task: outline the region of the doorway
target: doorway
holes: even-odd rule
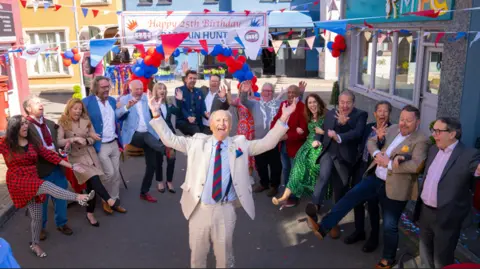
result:
[[[438,104],[438,98],[440,87],[442,65],[443,53],[443,48],[425,47],[423,70],[421,82],[420,107],[421,113],[421,123],[420,130],[425,134],[429,136],[431,135],[430,128],[430,123],[436,119]]]

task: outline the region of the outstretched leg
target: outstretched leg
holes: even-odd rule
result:
[[[37,195],[47,194],[59,199],[70,201],[76,201],[80,204],[83,205],[94,197],[94,192],[91,193],[86,195],[84,194],[77,194],[61,188],[50,182],[46,181],[44,181],[42,185],[38,188]]]
[[[272,203],[277,206],[282,203],[286,201],[287,201],[291,194],[291,190],[288,188],[286,188],[282,196],[283,197],[278,198],[278,199],[275,197],[272,198]]]

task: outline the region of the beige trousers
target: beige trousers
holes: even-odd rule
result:
[[[189,243],[191,251],[191,268],[207,268],[207,256],[210,250],[210,242],[213,242],[213,248],[216,259],[216,268],[234,268],[233,245],[232,247],[233,236],[236,220],[236,215],[234,205],[230,203],[211,205],[199,204],[193,213],[189,220]]]
[[[102,183],[108,192],[112,199],[119,199],[119,192],[121,180],[120,175],[119,167],[120,157],[120,153],[117,142],[115,141],[110,143],[102,144],[99,152],[98,153],[98,157],[102,166],[105,175],[102,179]]]

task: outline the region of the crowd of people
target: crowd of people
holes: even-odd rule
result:
[[[380,101],[376,104],[372,123],[367,124],[368,113],[355,107],[355,95],[348,91],[340,92],[338,108],[328,110],[325,102],[316,94],[305,95],[306,83],[301,81],[275,96],[275,86],[266,82],[261,89],[260,97],[255,96],[250,81],[241,82],[237,98],[231,95],[231,82],[225,81],[223,87],[219,76],[211,75],[208,88],[196,88],[197,72],[186,71],[183,86],[174,90],[175,102],[169,101],[166,84],[156,83],[145,93],[142,81],[134,80],[129,83],[129,93],[116,99],[110,96],[111,80],[100,75],[93,79],[90,95],[82,100],[73,98],[67,102],[65,110],[57,124],[44,117],[42,102],[35,96],[24,101],[25,116],[14,116],[9,119],[6,137],[0,140],[0,151],[6,159],[8,189],[16,208],[28,207],[32,221],[32,251],[41,258],[47,255],[39,246],[39,241],[47,238],[46,229],[48,194],[55,200],[55,221],[58,230],[67,235],[74,233],[67,223],[65,200],[74,200],[87,207],[86,219],[91,226],[100,227],[94,215],[96,193],[102,200],[103,210],[109,214],[128,212],[120,203],[120,150],[129,145],[143,149],[146,167],[140,190],[140,199],[153,203],[158,201],[149,193],[155,175],[158,192],[177,193],[173,184],[176,151],[185,153],[188,159],[180,203],[185,217],[189,222],[189,240],[192,268],[204,268],[212,241],[218,267],[232,267],[234,263],[232,240],[236,219],[235,206],[240,205],[253,220],[255,215],[252,193],[266,192],[275,206],[296,207],[301,198],[312,199],[305,209],[309,225],[315,236],[322,239],[328,235],[335,239],[340,237],[339,221],[353,209],[355,216],[355,231],[344,239],[348,245],[366,239],[365,209],[368,213],[371,230],[362,250],[371,253],[379,246],[380,219],[383,219],[383,253],[375,268],[391,268],[396,264],[399,220],[408,200],[416,200],[415,218],[420,224],[420,250],[422,261],[430,268],[440,268],[454,263],[454,253],[463,223],[468,218],[471,206],[469,191],[474,179],[480,175],[480,153],[460,143],[461,125],[456,118],[439,118],[431,129],[435,144],[419,131],[420,111],[409,104],[402,109],[397,124],[391,124],[392,105],[387,101]],[[332,196],[336,205],[319,221],[318,214],[323,202]],[[236,136],[230,137],[233,122],[231,110],[237,111]],[[77,191],[89,194],[67,192],[68,180]],[[163,158],[167,160],[166,181],[163,180]],[[260,179],[256,185],[253,176],[255,169]],[[282,181],[286,188],[279,196],[279,187]],[[68,177],[67,169],[73,169],[74,173]],[[423,173],[421,184],[418,179]]]

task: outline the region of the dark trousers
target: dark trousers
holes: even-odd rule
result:
[[[86,183],[86,189],[87,193],[89,193],[93,190],[95,191],[95,195],[93,199],[92,200],[88,202],[88,205],[86,209],[88,214],[89,213],[93,213],[95,211],[96,197],[99,196],[106,202],[111,198],[108,192],[103,185],[101,181],[99,176],[92,176]]]
[[[282,167],[282,171],[283,179],[285,187],[288,185],[290,173],[293,166],[293,158],[291,158],[288,154],[285,140],[284,142],[280,142],[280,154]],[[289,198],[291,200],[298,200],[298,198],[292,194],[291,194]]]
[[[440,227],[436,221],[437,209],[422,205],[420,217],[420,255],[423,264],[431,268],[442,268],[448,265],[454,264],[454,254],[461,231],[461,222],[455,227]]]
[[[384,239],[383,258],[391,262],[395,260],[398,244],[399,237],[398,234],[398,223],[402,213],[408,201],[398,201],[389,199],[386,195],[385,186],[385,182],[374,175],[370,176],[366,177],[343,197],[322,220],[320,225],[321,229],[327,232],[337,225],[354,207],[371,199],[378,198],[382,206],[383,220],[383,232]]]
[[[366,206],[370,221],[371,230],[370,237],[378,240],[379,233],[380,217],[379,205],[378,198],[374,198],[366,201]],[[355,230],[359,232],[365,232],[365,203],[361,203],[354,208],[354,212]],[[352,188],[356,185],[362,181],[363,175],[368,167],[368,163],[360,160],[354,168],[353,180],[353,184]]]
[[[282,170],[282,164],[280,158],[280,153],[277,147],[273,148],[273,149],[256,156],[255,157],[256,168],[260,178],[260,183],[263,187],[267,188],[271,187],[278,188],[280,184],[280,178]],[[270,173],[268,172],[270,168]]]
[[[199,125],[195,123],[193,124],[187,121],[181,120],[183,121],[177,121],[176,124],[176,128],[181,131],[184,135],[192,136],[197,133],[201,133],[201,129]]]
[[[145,194],[149,192],[152,182],[155,171],[155,164],[156,166],[155,156],[156,154],[154,149],[148,145],[146,141],[150,139],[147,137],[152,135],[147,132],[143,133],[135,132],[130,143],[132,145],[135,147],[141,148],[144,150],[144,154],[146,166],[146,168],[141,187],[141,194]]]
[[[174,171],[175,165],[175,160],[176,160],[175,156],[171,156],[170,159],[167,155],[166,157],[166,152],[159,152],[157,151],[155,156],[156,160],[156,168],[155,173],[157,182],[162,182],[163,180],[163,160],[165,155],[167,160],[167,165],[166,174],[167,182],[172,182],[173,180]]]
[[[317,205],[321,205],[327,192],[328,184],[330,182],[332,183],[334,195],[334,200],[336,204],[344,195],[345,185],[347,184],[349,172],[347,168],[340,164],[340,160],[334,160],[333,156],[328,152],[323,153],[320,159],[320,171],[318,179],[314,189],[313,200],[312,202]]]

